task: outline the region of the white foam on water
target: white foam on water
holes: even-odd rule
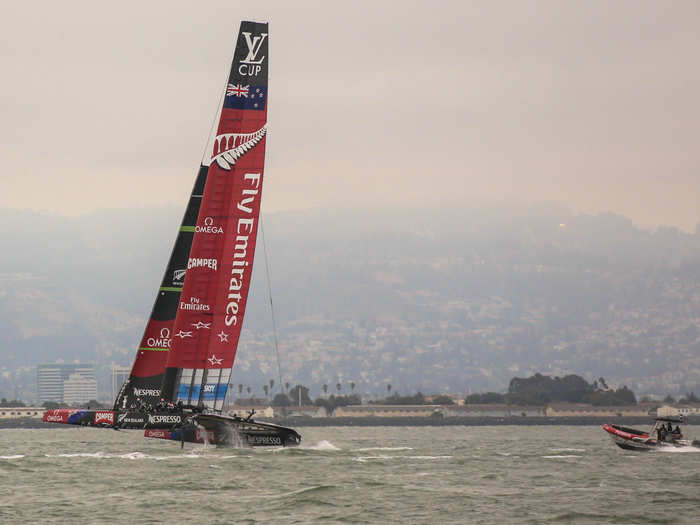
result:
[[[326,440],[321,440],[315,445],[297,447],[304,450],[330,451],[338,451],[342,450]]]
[[[407,456],[397,455],[393,456],[389,455],[377,455],[375,456],[359,456],[352,459],[355,461],[364,463],[373,460],[398,460],[402,459],[411,460],[440,460],[454,458],[450,455],[432,456],[419,455],[417,456]]]
[[[587,449],[575,448],[551,448],[550,451],[555,452],[585,452],[586,450]]]
[[[657,450],[664,453],[700,453],[700,448],[692,446],[684,446],[682,447],[662,447]]]
[[[415,450],[411,447],[368,447],[364,448],[352,449],[354,451],[392,451],[411,450]]]
[[[13,459],[17,459],[25,457],[25,455],[19,454],[15,455],[4,455],[0,456],[0,459],[6,459],[8,460]]]
[[[410,459],[427,460],[434,460],[449,459],[454,457],[451,455],[441,455],[439,456],[396,456],[394,457]]]
[[[549,455],[547,456],[542,456],[543,458],[548,459],[563,459],[576,458],[580,458],[583,456],[577,455]]]
[[[138,459],[145,459],[149,457],[147,455],[140,452],[132,452],[124,454],[116,456],[120,458],[135,460]]]
[[[45,454],[45,457],[50,457],[73,458],[78,457],[93,458],[100,458],[102,459],[111,457],[106,455],[102,452],[97,452],[95,453],[69,453],[50,455],[52,454]]]

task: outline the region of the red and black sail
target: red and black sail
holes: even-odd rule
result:
[[[160,398],[167,356],[171,346],[173,326],[185,277],[186,269],[208,170],[208,166],[201,165],[166,269],[158,290],[150,318],[143,334],[129,378],[120,390],[114,405],[115,410],[130,407],[139,397],[142,402],[155,405]]]
[[[268,27],[266,23],[242,22],[211,151],[203,164],[208,164],[201,203],[186,264],[184,284],[179,296],[175,321],[170,332],[170,343],[162,391],[166,400],[221,409],[226,393],[240,335],[252,273],[262,192],[267,125],[268,71]]]

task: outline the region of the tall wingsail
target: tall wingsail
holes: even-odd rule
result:
[[[172,339],[172,330],[186,273],[187,264],[208,170],[208,166],[201,165],[165,272],[159,287],[151,315],[144,332],[128,379],[121,388],[114,405],[115,410],[132,406],[138,397],[145,403],[156,404],[160,398],[166,362]]]
[[[268,68],[268,27],[266,23],[242,22],[210,155],[203,164],[209,164],[201,203],[186,267],[185,278],[171,335],[171,347],[168,353],[162,393],[168,401],[181,401],[187,405],[202,405],[215,410],[221,410],[227,390],[244,316],[252,271],[262,191],[267,124]]]

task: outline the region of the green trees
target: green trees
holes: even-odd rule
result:
[[[589,403],[598,406],[633,405],[637,403],[634,393],[625,386],[614,390],[610,389],[602,377],[590,384],[580,376],[572,374],[562,377],[551,377],[538,373],[528,378],[513,378],[510,382],[507,394],[491,392],[480,394],[473,394],[465,398],[465,402],[469,404],[504,403],[514,405],[542,405],[554,402]]]
[[[290,389],[288,395],[293,405],[312,405],[313,403],[309,395],[309,388],[299,384]]]
[[[451,397],[450,397],[446,395],[439,395],[437,396],[436,396],[432,399],[431,404],[440,405],[452,405],[455,403],[454,402]]]
[[[356,394],[350,394],[352,395],[338,396],[332,395],[327,398],[317,398],[313,403],[317,406],[321,406],[326,408],[327,413],[331,413],[338,407],[353,405],[361,405],[361,398]]]
[[[15,399],[16,400],[9,400],[9,402],[6,398],[2,398],[0,401],[0,407],[5,407],[9,408],[14,407],[23,407],[27,405],[23,402],[23,401]],[[45,407],[48,408],[58,408],[58,406],[54,406],[56,407]],[[48,403],[54,403],[52,402],[45,402],[45,404]]]
[[[277,393],[274,397],[271,403],[272,406],[277,407],[286,407],[291,406],[292,402],[286,394],[282,393]]]

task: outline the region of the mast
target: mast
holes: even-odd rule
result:
[[[177,308],[162,386],[162,395],[166,400],[183,402],[188,405],[201,405],[217,410],[222,409],[240,335],[251,280],[261,201],[267,126],[268,56],[268,23],[242,22],[211,151],[203,164],[208,166],[201,205],[196,222],[182,290]]]

